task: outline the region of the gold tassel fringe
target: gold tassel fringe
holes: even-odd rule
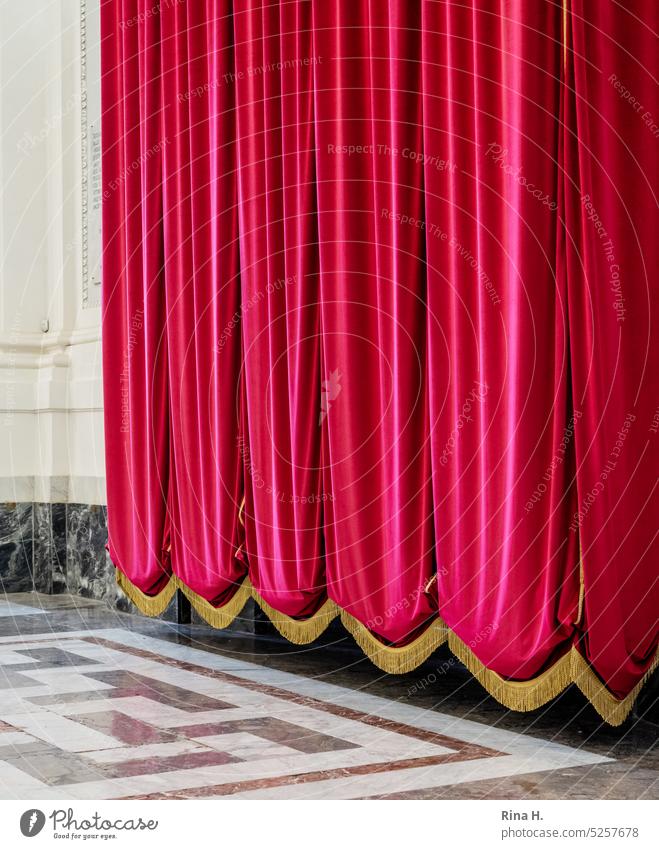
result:
[[[346,611],[342,609],[341,614],[342,624],[373,663],[385,672],[395,674],[401,674],[412,671],[426,660],[447,638],[448,630],[441,620],[437,619],[417,638],[408,645],[401,647],[394,647],[386,646],[379,640],[360,622]]]
[[[491,695],[504,706],[516,711],[529,711],[539,708],[574,683],[603,719],[610,725],[620,726],[628,716],[641,689],[659,664],[659,652],[644,676],[625,699],[620,700],[611,694],[576,648],[572,648],[549,669],[530,681],[510,681],[484,666],[469,647],[438,618],[424,633],[407,646],[397,648],[384,645],[360,622],[329,598],[313,616],[303,620],[297,620],[273,609],[252,586],[248,578],[244,580],[230,601],[221,608],[216,608],[189,588],[176,576],[172,576],[166,587],[156,596],[146,596],[117,568],[116,582],[136,607],[146,615],[156,616],[165,611],[177,588],[182,591],[202,618],[215,628],[227,628],[240,612],[249,598],[253,598],[284,638],[297,645],[308,644],[320,636],[334,618],[339,615],[344,626],[371,661],[386,673],[399,674],[410,672],[421,664],[446,640],[451,651]]]
[[[321,635],[341,611],[332,600],[328,599],[313,616],[306,619],[295,619],[274,609],[262,598],[252,586],[251,595],[259,606],[268,617],[271,623],[282,636],[293,644],[300,645],[311,643]]]
[[[162,591],[158,595],[152,596],[146,595],[133,584],[122,571],[116,568],[116,581],[120,588],[129,599],[140,611],[149,616],[157,616],[163,613],[171,601],[176,591],[176,583],[171,579]]]
[[[629,715],[642,688],[659,665],[659,651],[646,673],[633,689],[624,699],[620,700],[613,696],[592,670],[585,660],[574,647],[571,652],[572,662],[572,680],[603,719],[609,724],[615,726],[621,725]]]
[[[177,589],[181,590],[199,615],[211,626],[218,629],[228,628],[242,610],[249,598],[253,598],[269,619],[278,632],[290,642],[300,645],[311,643],[321,635],[333,619],[338,616],[341,609],[329,598],[314,615],[306,619],[295,619],[277,611],[266,602],[251,584],[248,578],[245,578],[230,600],[221,607],[216,607],[192,590],[175,575],[172,575],[168,584],[158,596],[149,596],[141,592],[120,570],[116,568],[116,580],[123,591],[142,612],[150,616],[157,616],[164,612]]]
[[[472,651],[455,633],[451,632],[448,639],[449,648],[486,690],[499,702],[514,711],[527,711],[536,709],[559,694],[572,682],[570,652],[561,658],[549,669],[535,678],[528,681],[510,681],[484,666]]]
[[[236,617],[242,610],[250,597],[251,585],[246,581],[242,582],[230,600],[221,607],[215,607],[202,597],[193,591],[176,576],[172,576],[171,582],[184,594],[199,615],[210,625],[215,628],[220,629],[229,627]]]
[[[613,726],[620,726],[628,716],[643,686],[659,665],[659,652],[643,677],[629,694],[622,700],[617,699],[597,676],[577,649],[573,647],[549,669],[530,681],[510,681],[484,666],[467,646],[451,631],[448,640],[449,648],[491,695],[504,706],[517,711],[528,711],[537,709],[555,697],[571,684],[575,684],[605,722]]]

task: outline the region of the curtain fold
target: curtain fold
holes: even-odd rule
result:
[[[578,540],[566,532],[575,505],[573,419],[570,399],[565,281],[557,273],[559,103],[561,92],[561,8],[550,4],[528,4],[521,1],[506,3],[503,13],[496,2],[440,7],[431,1],[423,4],[427,48],[422,60],[425,109],[425,214],[428,261],[429,392],[437,549],[441,556],[439,588],[441,617],[485,666],[506,677],[527,679],[541,672],[572,647],[578,610],[579,590]],[[436,168],[436,160],[448,159],[447,168]]]
[[[288,617],[305,618],[317,613],[327,599],[323,550],[323,515],[328,494],[323,489],[320,429],[318,423],[320,396],[320,324],[315,167],[311,4],[248,1],[236,5],[234,20],[236,47],[235,77],[242,274],[242,326],[244,337],[244,436],[241,451],[245,472],[245,519],[246,549],[252,584],[266,603]]]
[[[241,330],[240,325],[240,276],[237,211],[235,128],[235,101],[233,89],[223,78],[234,69],[231,3],[175,3],[160,12],[164,154],[163,159],[163,226],[165,250],[164,287],[167,308],[166,329],[168,345],[171,434],[173,466],[170,506],[172,515],[171,556],[173,573],[186,588],[216,608],[230,599],[244,577],[245,568],[237,554],[243,542],[238,512],[243,493],[242,464],[239,453],[240,421],[236,413],[240,405]]]
[[[150,15],[143,0],[103,0],[104,350],[110,551],[121,584],[141,609],[156,614],[180,587],[210,624],[226,627],[251,595],[288,640],[309,643],[337,616],[375,663],[390,673],[412,670],[444,640],[497,700],[515,709],[533,709],[575,682],[608,722],[621,723],[656,661],[657,643],[657,382],[649,360],[657,316],[651,276],[657,259],[652,227],[657,171],[651,110],[657,67],[654,6],[642,1],[635,16],[614,4],[470,0],[464,3],[243,0],[162,4]]]
[[[413,4],[384,4],[376,11],[372,4],[349,3],[334,5],[317,2],[314,7],[314,63],[323,362],[320,426],[328,443],[325,479],[332,498],[327,507],[325,526],[328,592],[340,607],[387,644],[400,645],[412,640],[437,612],[436,600],[425,590],[434,573],[426,379],[426,289],[423,235],[418,227],[397,223],[403,215],[421,222],[423,215],[422,169],[414,155],[423,155],[420,82],[421,31],[419,9]]]
[[[109,543],[108,548],[112,559],[144,598],[139,599],[148,612],[160,613],[168,599],[148,602],[168,585],[170,573],[168,554],[171,526],[169,505],[170,459],[168,353],[163,275],[165,253],[162,223],[163,193],[163,153],[160,42],[160,18],[152,17],[140,27],[126,27],[121,24],[138,14],[143,4],[127,2],[102,3],[103,60],[102,99],[104,279],[109,282],[103,286],[103,364]]]
[[[577,429],[577,475],[579,499],[570,519],[569,533],[581,538],[584,578],[583,652],[612,693],[624,697],[654,662],[657,649],[657,616],[659,609],[658,480],[659,460],[658,425],[659,382],[656,359],[659,306],[656,283],[659,255],[656,231],[659,166],[657,155],[657,79],[659,75],[656,4],[643,0],[631,10],[615,3],[593,4],[572,0],[570,21],[571,73],[569,89],[571,116],[567,129],[565,170],[568,196],[569,298],[572,339],[571,363],[575,400],[584,413]]]

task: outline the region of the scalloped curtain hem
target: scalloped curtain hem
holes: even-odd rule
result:
[[[571,684],[575,684],[605,722],[614,726],[620,726],[630,713],[641,689],[659,664],[659,652],[643,677],[629,694],[621,701],[610,693],[574,646],[542,674],[527,681],[508,680],[484,666],[468,646],[437,617],[419,637],[404,647],[393,647],[383,644],[360,622],[329,598],[312,617],[300,621],[276,610],[265,601],[246,577],[228,602],[221,607],[215,607],[189,588],[177,576],[172,575],[166,587],[157,596],[148,596],[136,587],[121,570],[116,569],[116,582],[134,605],[143,613],[150,616],[160,615],[170,603],[177,589],[181,590],[199,615],[213,628],[227,628],[241,611],[248,600],[252,597],[279,633],[290,642],[299,645],[311,643],[322,634],[337,616],[368,658],[385,673],[400,674],[412,671],[420,665],[444,642],[492,697],[507,708],[517,711],[530,711],[539,708],[558,695]]]

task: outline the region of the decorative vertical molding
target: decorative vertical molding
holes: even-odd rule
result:
[[[81,219],[82,230],[81,237],[82,293],[82,305],[84,310],[89,307],[88,226],[88,157],[87,152],[88,130],[87,99],[87,17],[86,0],[80,0],[80,92],[81,138],[81,185],[82,189],[81,208],[82,212]]]
[[[100,306],[100,280],[91,280],[90,255],[90,222],[93,210],[90,206],[91,193],[97,188],[94,168],[95,162],[90,160],[90,141],[94,142],[95,135],[100,137],[98,131],[94,132],[93,128],[90,124],[89,105],[90,100],[88,86],[89,75],[88,20],[87,0],[80,0],[79,12],[80,22],[80,110],[81,132],[81,253],[82,291],[82,309],[95,308]],[[98,81],[98,75],[93,74],[92,79]],[[100,0],[91,0],[97,4]],[[100,93],[96,92],[97,100]],[[93,160],[95,153],[91,154]]]

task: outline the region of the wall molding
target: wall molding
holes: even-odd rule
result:
[[[90,52],[93,60],[98,59],[97,46],[100,41],[100,32],[91,51],[88,36],[89,19],[87,0],[80,0],[79,10],[80,26],[80,118],[81,140],[81,242],[82,310],[101,307],[100,280],[92,280],[91,271],[96,265],[96,252],[100,261],[100,243],[90,242],[91,227],[95,233],[100,213],[100,200],[97,208],[93,199],[94,190],[100,190],[100,90],[96,90],[97,86],[92,85],[93,92],[89,90]],[[91,115],[90,119],[90,93],[91,95]],[[92,15],[92,20],[96,20],[96,16]],[[94,253],[92,245],[97,249]]]
[[[10,407],[5,408],[0,405],[0,413],[19,414],[23,415],[30,414],[74,414],[103,413],[103,406],[94,406],[74,408],[65,406],[59,407],[20,408]]]
[[[25,476],[21,477],[0,477],[0,503],[75,503],[104,506],[107,502],[105,477],[89,476]]]
[[[4,352],[9,353],[21,352],[43,355],[55,351],[78,345],[91,344],[101,341],[101,332],[99,326],[75,330],[65,330],[55,333],[28,333],[0,334],[0,353]]]
[[[85,310],[89,305],[89,255],[88,232],[88,158],[87,145],[88,141],[87,80],[87,11],[86,0],[80,0],[80,115],[81,137],[81,249],[82,295],[82,306]]]

